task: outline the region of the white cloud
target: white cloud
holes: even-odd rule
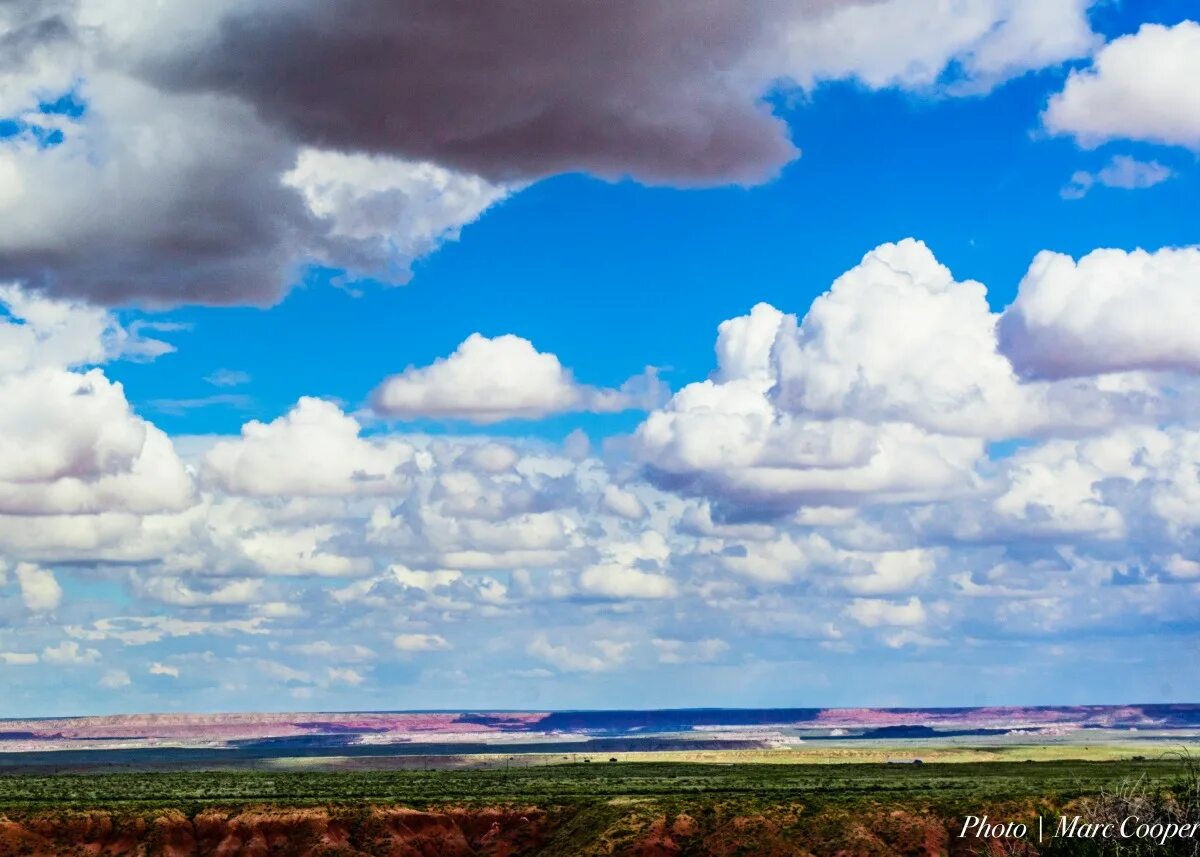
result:
[[[393,646],[397,651],[406,652],[415,652],[447,650],[453,648],[444,637],[435,634],[415,633],[402,633],[395,636],[393,640]]]
[[[153,356],[168,347],[128,332],[107,312],[66,302],[45,299],[8,287],[0,288],[0,303],[9,315],[0,315],[0,466],[0,513],[31,515],[125,511],[142,513],[183,508],[194,499],[191,480],[164,433],[133,414],[121,386],[109,380],[99,368],[76,370],[81,365],[127,356]]]
[[[553,353],[538,352],[530,341],[511,334],[488,338],[476,333],[465,339],[449,357],[439,359],[427,367],[412,367],[386,379],[373,394],[374,409],[383,416],[402,419],[429,418],[458,419],[484,424],[510,419],[535,419],[556,413],[571,411],[611,412],[652,406],[662,393],[653,371],[630,380],[620,389],[600,389],[579,384]]]
[[[677,587],[672,579],[662,574],[645,572],[626,565],[615,563],[604,563],[588,567],[580,577],[580,585],[586,592],[611,598],[652,599],[669,598],[677,593]]]
[[[55,665],[83,665],[96,663],[100,658],[100,652],[95,649],[81,647],[78,642],[71,640],[66,640],[53,647],[47,647],[43,650],[41,658],[44,663]]]
[[[874,88],[899,87],[922,90],[940,86],[949,91],[979,91],[1021,73],[1089,54],[1100,39],[1090,28],[1087,12],[1092,0],[968,0],[950,4],[936,0],[885,0],[881,2],[830,4],[827,14],[784,31],[785,56],[779,58],[784,73],[809,89],[821,79],[855,78]],[[946,75],[952,65],[957,68],[957,74]]]
[[[167,577],[145,577],[134,574],[133,581],[135,590],[140,596],[166,604],[182,607],[191,607],[221,605],[245,605],[258,603],[263,600],[263,585],[260,579],[244,579],[225,582],[210,588],[195,589],[179,578]]]
[[[332,684],[342,684],[352,686],[356,686],[362,684],[365,680],[361,673],[354,669],[342,667],[328,667],[326,673],[328,681]]]
[[[1015,302],[1005,311],[1001,327],[1004,349],[1018,369],[1027,375],[1055,378],[1137,370],[1200,370],[1200,341],[1195,334],[1196,320],[1200,318],[1200,291],[1194,286],[1200,277],[1200,250],[1193,248],[1165,248],[1155,252],[1100,249],[1076,260],[1063,254],[1046,251],[1038,254],[1021,282]]]
[[[1144,162],[1127,155],[1115,155],[1106,165],[1096,172],[1078,171],[1073,174],[1068,184],[1059,192],[1062,197],[1068,199],[1081,199],[1097,184],[1106,187],[1130,190],[1149,188],[1168,180],[1175,175],[1173,170],[1155,161]]]
[[[403,442],[392,440],[376,441],[360,437],[361,425],[332,402],[303,396],[287,414],[267,424],[252,421],[243,426],[240,439],[217,441],[204,458],[204,477],[229,493],[256,496],[332,496],[350,494],[402,494],[407,487],[411,471],[417,467],[415,448]]]
[[[328,224],[331,252],[324,254],[314,247],[314,254],[337,266],[352,266],[361,272],[393,281],[407,280],[410,261],[433,251],[446,240],[457,240],[461,227],[478,219],[483,212],[509,195],[513,188],[471,174],[452,171],[431,163],[306,148],[300,151],[295,167],[283,177],[283,183],[300,191],[311,213]]]
[[[638,521],[644,519],[647,513],[645,506],[634,493],[610,484],[605,487],[603,495],[603,506],[606,511],[632,521]]]
[[[665,664],[706,663],[714,661],[729,650],[729,645],[719,638],[708,638],[692,641],[673,639],[656,638],[651,641],[658,653],[658,661]]]
[[[589,645],[588,650],[584,651],[550,643],[545,635],[537,635],[526,648],[530,654],[565,672],[602,672],[614,669],[626,661],[631,647],[631,643],[604,639],[593,640]]]
[[[1200,77],[1200,23],[1185,21],[1171,27],[1146,23],[1136,33],[1117,38],[1098,51],[1090,68],[1071,72],[1062,91],[1051,98],[1042,118],[1047,128],[1054,133],[1071,134],[1083,145],[1093,147],[1107,140],[1119,138],[1182,146],[1200,151],[1200,92],[1193,82]]]
[[[152,675],[164,676],[178,679],[181,673],[178,667],[157,662],[153,662],[148,669],[148,673]]]
[[[864,598],[854,599],[845,610],[847,616],[864,626],[872,628],[881,627],[901,627],[912,628],[922,626],[926,621],[927,613],[919,597],[913,596],[906,602],[892,602],[880,599]]]
[[[40,568],[30,563],[20,563],[15,571],[24,604],[32,612],[45,612],[55,610],[62,602],[63,592],[52,571]]]
[[[38,663],[40,659],[37,653],[4,652],[0,652],[0,663],[7,665],[16,665],[18,666],[31,665]]]
[[[1008,362],[997,352],[994,327],[981,284],[955,282],[923,244],[910,240],[877,248],[814,303],[801,324],[767,305],[757,305],[749,316],[722,324],[717,342],[718,367],[712,379],[683,387],[663,409],[651,413],[636,432],[636,449],[661,484],[683,487],[738,504],[790,508],[801,505],[847,505],[869,498],[917,497],[969,487],[972,468],[984,452],[980,437],[1024,417],[1022,392]]]
[[[101,678],[99,682],[100,686],[112,690],[128,687],[132,683],[129,675],[126,671],[117,669],[106,671]]]

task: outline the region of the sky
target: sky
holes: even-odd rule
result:
[[[953,705],[1193,702],[1200,637],[1200,253],[1195,201],[1200,191],[1200,28],[1192,2],[1089,0],[700,0],[684,14],[673,1],[479,3],[474,0],[217,0],[9,0],[0,14],[0,340],[0,717],[176,711]]]

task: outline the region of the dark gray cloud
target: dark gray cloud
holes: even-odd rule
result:
[[[189,90],[217,91],[243,98],[306,145],[420,158],[503,181],[577,170],[611,178],[629,175],[651,183],[712,184],[762,182],[796,155],[785,126],[760,99],[766,81],[751,72],[750,55],[772,37],[773,31],[819,3],[715,0],[505,0],[308,0],[239,7],[190,52],[174,52],[148,62],[143,72],[160,85]]]

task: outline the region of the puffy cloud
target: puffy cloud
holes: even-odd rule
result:
[[[581,574],[580,583],[585,592],[612,598],[654,599],[672,597],[677,590],[674,581],[662,574],[645,572],[632,567],[613,563],[606,563],[589,567]]]
[[[1192,339],[1180,333],[1195,314],[1178,284],[1189,275],[1195,250],[1164,251],[1154,254],[1097,251],[1079,264],[1053,254],[1039,255],[1022,285],[1020,297],[1003,318],[990,310],[981,283],[956,281],[921,242],[910,239],[876,248],[814,301],[801,321],[764,304],[720,326],[717,345],[718,367],[709,380],[687,385],[638,427],[633,446],[651,480],[662,488],[707,496],[721,516],[743,520],[822,507],[943,500],[979,490],[987,440],[1105,431],[1118,425],[1174,418],[1188,409],[1170,385],[1157,384],[1132,370],[1185,367]],[[1152,287],[1173,310],[1170,319],[1157,323],[1156,303],[1133,300]],[[1066,303],[1068,294],[1088,303],[1075,317]]]
[[[397,651],[406,652],[416,652],[446,650],[453,648],[448,641],[441,635],[421,633],[400,633],[393,638],[393,646]]]
[[[804,505],[844,505],[869,497],[915,497],[969,487],[972,467],[984,452],[980,434],[998,430],[1006,408],[1021,403],[1021,391],[1012,368],[996,348],[993,319],[978,283],[956,283],[922,243],[909,241],[877,248],[814,303],[802,324],[766,305],[721,326],[717,344],[718,367],[712,379],[683,387],[663,409],[653,412],[637,430],[636,449],[658,484],[698,492],[742,506],[781,509]]]
[[[40,568],[30,563],[21,563],[16,568],[15,572],[25,606],[32,612],[43,612],[55,610],[61,603],[63,592],[52,571]]]
[[[0,652],[0,663],[7,665],[23,666],[32,665],[38,663],[40,659],[37,653]]]
[[[123,511],[142,513],[182,508],[193,500],[192,482],[164,433],[132,413],[121,386],[109,380],[98,367],[79,372],[75,367],[128,355],[150,357],[170,347],[143,338],[121,326],[109,313],[67,302],[44,299],[10,287],[0,288],[0,302],[8,316],[0,315],[0,477],[0,513],[31,515]]]
[[[641,500],[633,493],[610,484],[605,487],[602,500],[604,509],[609,512],[631,521],[642,520],[648,512]]]
[[[1116,155],[1102,168],[1096,172],[1078,171],[1073,174],[1068,184],[1059,192],[1064,199],[1081,199],[1097,184],[1106,187],[1130,190],[1149,188],[1168,180],[1175,175],[1173,170],[1155,161],[1144,162],[1127,155]]]
[[[139,596],[173,606],[190,607],[221,605],[242,605],[258,603],[263,600],[263,585],[261,580],[247,579],[225,582],[210,588],[195,589],[179,578],[165,577],[144,578],[135,574],[133,580],[134,588]]]
[[[178,667],[157,662],[153,662],[148,668],[148,673],[152,675],[164,676],[172,678],[179,678],[181,673]]]
[[[405,492],[411,471],[417,467],[415,448],[405,443],[394,441],[377,442],[360,437],[361,426],[334,403],[304,396],[287,414],[267,424],[253,421],[243,426],[240,439],[219,441],[208,451],[204,461],[205,478],[229,493],[257,496],[312,496],[357,494],[397,494]]]
[[[132,682],[128,672],[118,669],[106,671],[101,678],[99,682],[100,686],[110,690],[114,690],[130,686]]]
[[[920,627],[926,622],[927,614],[923,604],[918,597],[913,596],[906,602],[892,602],[881,599],[865,598],[854,599],[846,609],[846,615],[865,627],[873,628],[882,627],[904,627],[909,628]]]
[[[529,0],[512,9],[459,0],[308,0],[285,8],[265,1],[122,3],[111,0],[16,0],[0,9],[5,65],[0,71],[0,116],[17,118],[21,132],[0,145],[0,214],[10,226],[0,238],[0,273],[51,291],[110,303],[272,303],[304,263],[317,261],[394,281],[406,280],[413,259],[434,249],[523,181],[565,171],[687,185],[761,182],[798,154],[766,98],[788,79],[806,88],[829,78],[855,78],[873,86],[927,87],[951,80],[947,90],[984,88],[1005,77],[1085,53],[1093,44],[1082,0],[882,0],[866,4],[841,0],[703,0],[684,8],[668,0],[575,4]],[[86,110],[48,113],[42,105],[67,93]]]
[[[563,645],[552,644],[545,635],[537,635],[527,647],[528,653],[565,672],[604,672],[618,667],[626,661],[632,644],[625,642],[606,639],[598,639],[591,642],[587,650],[582,651]]]
[[[633,379],[620,390],[599,389],[578,384],[554,354],[539,352],[528,340],[512,335],[488,338],[476,333],[468,337],[450,356],[425,367],[412,367],[383,381],[372,396],[375,412],[387,417],[409,419],[424,417],[460,419],[478,423],[490,423],[508,419],[532,419],[567,411],[611,412],[653,405],[660,394],[656,376],[650,370],[645,377]]]
[[[1186,20],[1172,27],[1145,23],[1136,33],[1117,38],[1098,51],[1090,68],[1071,72],[1062,91],[1051,98],[1042,118],[1050,132],[1073,135],[1081,144],[1091,147],[1116,137],[1200,149],[1200,95],[1190,83],[1200,75],[1200,23]]]
[[[1049,66],[1090,53],[1101,39],[1090,28],[1087,12],[1092,0],[976,0],[950,5],[934,0],[885,0],[879,3],[848,3],[832,5],[827,13],[810,22],[784,30],[786,52],[781,63],[787,74],[807,87],[822,79],[853,77],[872,87],[945,88],[954,91],[978,91],[1029,70]]]
[[[327,249],[313,248],[314,256],[330,264],[352,267],[355,271],[395,282],[407,279],[409,262],[436,249],[444,241],[457,239],[462,227],[477,220],[486,210],[509,194],[510,187],[491,183],[477,176],[452,171],[427,162],[414,162],[374,156],[308,149],[302,149],[295,167],[283,177],[284,183],[299,190],[312,214],[328,225]]]
[[[856,417],[872,422],[897,420],[945,433],[982,435],[996,429],[993,422],[1021,408],[1022,391],[1008,361],[998,352],[995,331],[996,320],[987,304],[985,286],[975,281],[958,282],[923,243],[909,239],[893,244],[885,244],[868,253],[861,263],[835,280],[829,291],[816,299],[799,325],[790,317],[783,320],[774,353],[778,376],[776,400],[786,411],[830,417]]]
[[[1004,315],[1000,329],[1005,352],[1021,372],[1030,376],[1057,378],[1136,370],[1200,370],[1200,346],[1195,335],[1194,319],[1200,318],[1200,294],[1194,286],[1200,275],[1200,250],[1193,248],[1165,248],[1155,252],[1100,249],[1076,260],[1063,254],[1045,251],[1037,255],[1019,286],[1017,298]]]
[[[45,663],[53,665],[83,665],[96,663],[100,658],[100,653],[95,649],[82,647],[76,641],[66,640],[53,647],[46,647],[41,654],[41,660]]]

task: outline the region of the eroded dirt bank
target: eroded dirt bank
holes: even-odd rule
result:
[[[583,857],[605,855],[664,857],[695,855],[782,857],[786,855],[962,855],[980,852],[980,842],[959,842],[952,833],[956,822],[927,810],[809,811],[798,805],[757,806],[711,804],[682,811],[620,801],[544,809],[532,806],[448,807],[420,810],[402,807],[328,808],[253,807],[234,810],[202,809],[192,815],[176,810],[138,812],[106,811],[10,812],[0,816],[0,857],[65,857],[71,855],[158,857],[323,857],[365,855],[395,857],[519,857]]]

